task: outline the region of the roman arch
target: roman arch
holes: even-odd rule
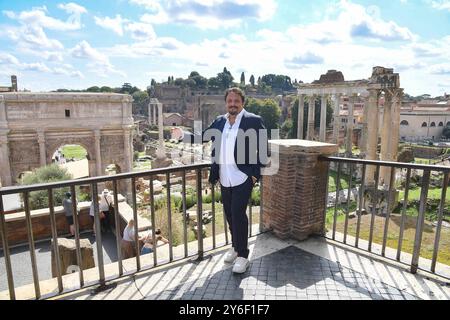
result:
[[[345,81],[341,72],[330,70],[318,80],[310,84],[301,84],[298,90],[299,106],[304,106],[306,96],[308,101],[307,137],[303,137],[303,108],[299,108],[298,121],[298,138],[312,140],[314,132],[314,108],[316,99],[321,99],[320,141],[325,142],[326,118],[326,101],[330,96],[333,103],[334,114],[333,133],[333,143],[337,143],[340,121],[340,101],[345,96],[349,98],[348,117],[346,127],[346,153],[351,156],[352,149],[353,119],[353,106],[357,96],[365,100],[363,115],[362,147],[361,151],[363,158],[370,160],[378,160],[377,151],[378,139],[381,135],[381,144],[380,161],[396,161],[399,138],[400,113],[403,90],[400,86],[399,73],[394,73],[393,69],[376,66],[373,70],[371,78],[353,81]],[[380,175],[380,181],[386,185],[389,185],[389,169],[381,166]],[[373,183],[375,170],[374,166],[367,166],[367,183]],[[380,97],[384,92],[384,106],[382,114],[379,103]],[[381,122],[378,120],[382,117]]]
[[[29,171],[41,166],[52,163],[51,157],[59,147],[66,144],[78,144],[86,149],[90,176],[105,175],[106,166],[110,164],[116,164],[125,172],[132,171],[132,158],[133,150],[132,141],[133,123],[131,102],[132,98],[128,95],[103,93],[1,93],[0,98],[0,171],[1,186],[15,185],[20,172]]]

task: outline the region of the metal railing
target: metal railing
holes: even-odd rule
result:
[[[320,160],[329,162],[328,171],[328,181],[330,181],[330,165],[334,163],[336,175],[336,187],[334,203],[332,211],[333,217],[331,231],[326,233],[326,237],[370,252],[408,264],[412,273],[416,273],[418,269],[436,273],[436,265],[438,257],[440,240],[450,172],[450,167],[431,165],[425,165],[395,162],[366,160],[335,157],[320,157]],[[424,231],[427,206],[428,193],[430,186],[430,178],[432,171],[442,176],[440,182],[441,191],[439,204],[435,212],[437,217],[431,264],[418,265],[421,257],[422,239]],[[418,182],[421,190],[413,243],[412,253],[410,262],[404,262],[408,259],[402,259],[402,255],[407,256],[402,250],[405,238],[405,228],[411,183],[412,170],[417,170],[421,177]],[[397,178],[397,172],[401,172],[406,168],[406,177],[404,183],[404,197],[399,204],[401,208],[399,228],[395,257],[386,254],[390,220],[392,216],[392,211],[395,206],[393,195],[396,188]],[[341,234],[337,232],[338,222],[338,205],[342,191],[341,182],[344,169],[342,166],[346,166],[348,190],[344,212],[345,216]],[[352,184],[359,184],[355,201],[356,228],[353,234],[354,244],[350,243],[348,225],[349,227],[350,208],[352,189]],[[390,169],[388,187],[384,191],[388,194],[385,210],[380,207],[379,196],[383,191],[380,187],[380,171],[382,167]],[[384,220],[384,224],[382,233],[381,250],[374,250],[374,230],[376,216],[380,214],[380,209]],[[361,224],[363,213],[370,214],[369,236],[361,237]],[[375,166],[374,177],[367,177],[367,166]],[[326,194],[327,209],[330,203],[330,196],[335,192]],[[354,173],[360,169],[360,178],[354,179]],[[372,190],[372,196],[366,198],[367,190]],[[448,278],[450,274],[440,274]],[[327,212],[325,212],[325,221],[327,218]],[[360,243],[365,240],[364,246]],[[447,207],[449,202],[447,198]]]
[[[202,171],[209,168],[209,164],[192,165],[149,170],[140,172],[128,173],[51,183],[0,188],[0,231],[10,300],[16,300],[16,288],[14,284],[14,271],[11,264],[11,249],[8,243],[8,234],[3,203],[3,196],[11,194],[23,194],[25,216],[35,295],[36,299],[46,298],[87,287],[100,285],[95,291],[100,291],[108,285],[105,283],[125,276],[121,248],[121,237],[118,196],[118,183],[128,179],[131,180],[131,199],[127,202],[132,204],[136,232],[134,241],[136,253],[136,269],[131,272],[127,272],[127,276],[141,271],[150,269],[159,265],[171,263],[176,260],[185,259],[195,255],[198,260],[203,260],[205,252],[228,245],[229,241],[225,214],[223,211],[225,242],[218,246],[216,230],[215,187],[211,188],[212,194],[212,248],[205,250],[203,233],[202,184]],[[71,199],[76,199],[77,195],[75,186],[90,185],[92,195],[98,195],[98,183],[112,182],[114,197],[114,212],[118,273],[114,277],[106,279],[98,201],[94,201],[94,216],[96,237],[98,280],[85,284],[84,271],[79,267],[79,288],[63,288],[63,275],[59,258],[58,245],[58,234],[55,214],[53,193],[55,189],[70,187]],[[44,190],[48,191],[49,214],[54,252],[56,257],[56,268],[58,288],[57,292],[48,293],[43,296],[41,292],[35,249],[35,243],[29,203],[30,192]],[[138,206],[136,198],[136,178],[148,178],[150,196],[149,204],[153,247],[153,265],[147,266],[142,266],[140,256],[138,233]],[[169,250],[169,260],[159,264],[157,253],[155,221],[155,193],[153,181],[157,175],[165,175],[166,181],[166,192]],[[183,234],[184,255],[174,259],[173,246],[170,174],[181,173],[182,197]],[[196,172],[197,216],[197,252],[189,252],[188,245],[188,235],[186,189],[186,172]],[[80,226],[78,214],[73,214],[75,232],[76,258],[78,266],[83,266],[80,243]],[[249,203],[249,237],[252,237],[251,197]],[[262,210],[261,208],[259,215],[260,222],[258,234],[263,232],[262,227]],[[77,212],[77,204],[73,200],[73,212]],[[261,205],[262,206],[262,179],[260,183]],[[93,196],[93,200],[97,198]]]

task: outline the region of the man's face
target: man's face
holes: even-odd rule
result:
[[[226,105],[227,111],[229,114],[234,116],[238,114],[243,108],[243,104],[241,96],[236,93],[232,92],[230,92],[227,97],[226,100]]]

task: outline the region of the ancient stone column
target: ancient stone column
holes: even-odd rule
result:
[[[101,148],[101,133],[99,129],[96,129],[95,131],[94,129],[95,147],[96,167],[96,175],[99,176],[103,175],[102,168]]]
[[[391,148],[392,140],[391,142],[392,134],[392,121],[391,123],[392,115],[392,93],[386,91],[385,96],[383,116],[383,124],[381,134],[381,140],[380,161],[392,161],[392,157],[391,153],[392,147]],[[380,167],[380,185],[383,184],[388,185],[389,183],[390,168],[386,167]]]
[[[46,156],[45,139],[45,135],[44,131],[40,130],[37,131],[38,136],[38,140],[40,156],[40,166],[42,167],[46,165]]]
[[[273,140],[269,141],[273,159],[279,159],[279,169],[276,174],[263,176],[263,222],[264,228],[271,228],[275,235],[283,239],[290,238],[303,240],[312,235],[325,235],[325,222],[327,174],[328,162],[318,160],[319,155],[330,155],[337,152],[338,145],[312,141],[293,139],[285,140]],[[284,190],[275,194],[273,190]]]
[[[125,165],[124,172],[131,172],[132,170],[132,162],[133,157],[132,152],[133,154],[131,139],[131,128],[127,127],[128,128],[124,128],[124,155]]]
[[[300,94],[298,98],[299,100],[298,114],[297,133],[297,138],[299,139],[303,139],[303,131],[304,113],[304,95],[302,94]]]
[[[153,103],[153,125],[157,125],[157,120],[156,115],[157,109],[156,111],[156,107]]]
[[[361,151],[361,155],[365,157],[367,153],[368,125],[369,118],[368,117],[368,97],[364,95],[365,100],[363,112],[362,127],[361,139],[360,144],[359,146]]]
[[[166,157],[165,152],[164,142],[163,127],[163,105],[162,103],[158,103],[158,120],[159,140],[159,145],[157,151],[157,157],[160,158],[164,158]]]
[[[401,107],[403,95],[403,89],[397,89],[394,93],[392,99],[392,106],[391,129],[391,139],[390,150],[392,161],[397,161],[398,151],[399,136],[400,116]]]
[[[379,90],[375,89],[368,89],[369,95],[367,102],[365,106],[365,113],[367,113],[367,128],[366,151],[366,155],[365,159],[370,160],[377,160],[378,131],[379,117],[379,108],[378,106]],[[375,183],[374,177],[375,171],[375,166],[366,166],[366,178],[367,184],[371,185]]]
[[[152,107],[152,105],[149,101],[148,108],[148,122],[150,126],[152,123],[152,113],[151,115],[152,109],[151,111]]]
[[[8,144],[7,131],[1,130],[0,131],[0,174],[1,184],[0,184],[2,187],[6,186],[10,186],[12,183],[11,174],[11,170],[9,158],[9,149]]]
[[[321,98],[321,107],[320,126],[320,140],[321,142],[325,142],[326,140],[326,119],[327,103],[328,95],[322,95]]]
[[[1,181],[0,186],[8,186],[12,184],[11,174],[11,170],[9,156],[8,136],[7,136],[9,132],[6,115],[6,107],[3,95],[0,95],[0,177]]]
[[[354,114],[354,109],[355,95],[353,94],[349,96],[348,111],[347,121],[346,126],[346,153],[348,157],[352,155],[353,138],[353,134],[354,122],[353,124],[354,119],[353,112]]]
[[[333,135],[333,143],[338,144],[339,133],[340,127],[340,120],[341,122],[340,115],[340,94],[335,94],[333,97],[334,112],[334,116]]]
[[[313,140],[314,136],[314,132],[315,112],[315,95],[313,95],[309,97],[308,108],[308,119],[307,136],[307,140]]]

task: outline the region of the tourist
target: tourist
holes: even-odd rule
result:
[[[71,236],[69,237],[74,237],[75,233],[74,221],[73,210],[73,206],[71,198],[71,193],[66,191],[65,196],[66,197],[63,201],[63,206],[65,213],[66,218],[69,225],[70,232]]]
[[[156,245],[153,244],[153,237],[152,233],[150,233],[145,237],[142,239],[144,243],[142,248],[141,251],[141,255],[142,255],[154,252],[154,247],[157,246],[158,241],[162,241],[166,244],[170,242],[169,241],[161,235],[161,230],[158,228],[159,229],[155,230],[155,235]]]
[[[133,219],[131,219],[128,223],[123,232],[123,234],[121,244],[122,259],[128,259],[136,256],[135,233],[135,223]]]
[[[213,144],[211,156],[212,161],[209,180],[213,186],[220,180],[223,207],[232,237],[232,248],[226,253],[225,263],[234,263],[232,271],[236,273],[242,273],[246,271],[249,265],[248,234],[248,219],[246,213],[246,208],[254,185],[261,177],[262,158],[267,154],[260,154],[259,149],[260,142],[267,146],[267,134],[264,141],[260,141],[260,131],[266,130],[262,118],[252,113],[247,112],[244,108],[245,97],[243,91],[237,87],[226,90],[225,97],[225,102],[227,114],[217,117],[198,139],[204,143],[212,140]],[[194,135],[185,136],[184,143],[193,143],[197,140]],[[246,139],[247,134],[254,135],[256,139]],[[216,148],[218,156],[216,157]]]
[[[93,226],[93,228],[92,226],[94,238],[96,236],[95,223],[95,201],[91,201],[90,209],[89,214],[90,215]],[[100,221],[101,221],[105,218],[103,212],[102,213],[99,209],[99,217]],[[97,197],[97,204],[99,205],[101,198],[98,194]]]
[[[113,198],[110,193],[109,189],[104,189],[102,192],[101,199],[99,205],[99,210],[103,213],[104,217],[105,218],[101,220],[101,228],[102,232],[108,232],[110,229],[110,222],[111,216],[114,212],[113,207]]]

